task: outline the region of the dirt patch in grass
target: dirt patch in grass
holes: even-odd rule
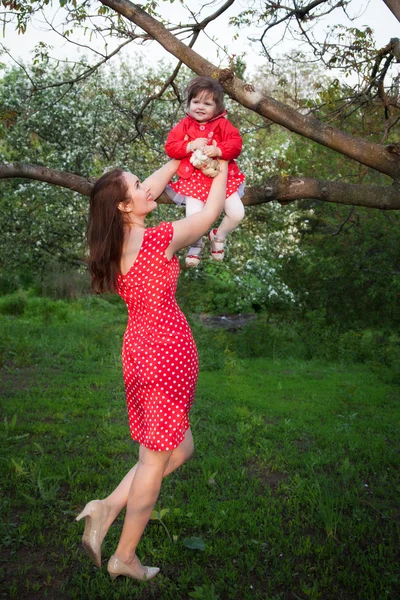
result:
[[[243,328],[246,325],[257,318],[257,315],[253,313],[233,314],[212,315],[203,313],[192,316],[206,327],[214,329],[227,329],[233,331]]]
[[[307,437],[304,437],[294,440],[294,442],[299,451],[304,452],[309,451],[312,445],[316,443],[315,439]]]
[[[270,472],[263,475],[263,481],[273,489],[277,488],[281,482],[287,480],[288,476],[286,473],[280,472]]]
[[[2,383],[4,386],[4,392],[14,394],[21,391],[29,391],[29,388],[37,383],[38,368],[34,367],[15,367],[12,365],[7,365],[7,368],[2,368]]]
[[[262,418],[265,424],[270,425],[278,425],[281,419],[280,417],[273,417],[273,418],[262,415]]]
[[[29,392],[32,387],[40,385],[43,389],[48,389],[50,382],[53,383],[55,374],[60,374],[60,370],[56,368],[47,368],[45,369],[41,366],[15,367],[12,363],[6,366],[8,367],[2,369],[1,376],[4,394],[10,396],[15,395],[19,392]]]
[[[326,376],[326,374],[319,372],[318,372],[307,370],[306,372],[307,374],[312,376],[314,380],[315,379],[324,379]]]
[[[252,459],[253,460],[248,461],[245,467],[250,478],[251,477],[255,477],[261,481],[265,486],[267,486],[273,490],[276,490],[280,484],[288,478],[288,474],[283,472],[275,471],[271,471],[265,466],[259,464],[256,460]]]

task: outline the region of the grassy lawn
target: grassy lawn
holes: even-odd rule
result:
[[[96,570],[79,546],[84,525],[73,520],[87,501],[107,495],[136,460],[137,446],[129,437],[120,362],[120,347],[126,314],[119,303],[90,298],[70,304],[32,300],[19,316],[0,316],[2,380],[0,436],[1,515],[0,546],[0,599],[157,600],[241,600],[254,599],[391,600],[400,597],[399,560],[399,443],[400,387],[382,380],[369,366],[329,364],[286,359],[241,359],[224,344],[224,336],[207,345],[208,332],[196,328],[204,366],[191,418],[196,447],[194,457],[176,473],[165,480],[155,514],[137,550],[144,564],[161,566],[161,573],[147,585],[120,577],[113,583],[106,572],[106,562],[116,546],[122,518],[113,525],[103,545],[103,568]]]

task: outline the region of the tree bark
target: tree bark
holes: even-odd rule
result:
[[[71,173],[64,172],[38,165],[33,165],[20,162],[16,163],[0,164],[0,179],[11,178],[20,178],[37,180],[56,185],[66,188],[84,195],[89,195],[92,187],[96,178],[87,178]]]
[[[396,18],[400,21],[400,0],[383,0],[384,2],[388,7]]]
[[[284,205],[298,199],[316,199],[327,202],[387,210],[400,210],[400,186],[379,186],[352,184],[332,181],[326,181],[309,178],[283,177],[277,176],[269,179],[260,188],[250,188],[244,196],[244,204],[255,205],[275,200]]]
[[[241,104],[268,119],[288,129],[320,144],[339,152],[344,155],[391,177],[396,181],[400,181],[400,156],[383,145],[365,141],[326,124],[312,117],[303,115],[290,107],[263,94],[250,85],[237,78],[230,69],[219,69],[180,41],[159,22],[148,14],[138,5],[134,4],[128,0],[100,0],[102,4],[111,8],[137,25],[165,48],[169,52],[198,74],[211,76],[219,80],[227,93]]]
[[[400,210],[400,186],[370,186],[318,180],[310,178],[275,176],[266,181],[263,186],[247,188],[242,202],[248,206],[261,204],[276,201],[284,205],[300,199],[315,199],[328,202],[389,210]],[[63,172],[41,166],[19,163],[0,164],[0,179],[13,178],[20,178],[37,180],[60,186],[82,194],[88,196],[96,179],[83,177],[72,173]],[[157,200],[160,204],[174,204],[164,192]]]

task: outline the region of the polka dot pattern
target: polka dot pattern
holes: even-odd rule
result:
[[[166,451],[176,448],[181,442],[190,425],[189,412],[194,399],[198,373],[198,356],[196,346],[189,326],[175,299],[175,295],[179,273],[179,263],[175,256],[169,261],[164,253],[173,238],[173,223],[162,223],[156,227],[146,229],[140,251],[133,265],[126,275],[118,277],[118,292],[125,301],[128,309],[128,322],[123,341],[122,360],[129,424],[132,438],[151,450]]]
[[[168,185],[177,193],[185,197],[192,197],[200,200],[206,202],[209,194],[213,178],[206,176],[200,169],[194,169],[194,170],[189,179],[179,178],[177,182],[172,182]],[[239,190],[240,186],[245,182],[245,175],[239,172],[235,174],[228,172],[228,176],[226,192],[226,196],[227,198]]]

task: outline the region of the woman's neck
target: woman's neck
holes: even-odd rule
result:
[[[129,213],[125,216],[125,220],[124,224],[128,229],[135,228],[145,228],[145,222],[144,218],[142,218],[136,215],[134,216],[130,213]]]

